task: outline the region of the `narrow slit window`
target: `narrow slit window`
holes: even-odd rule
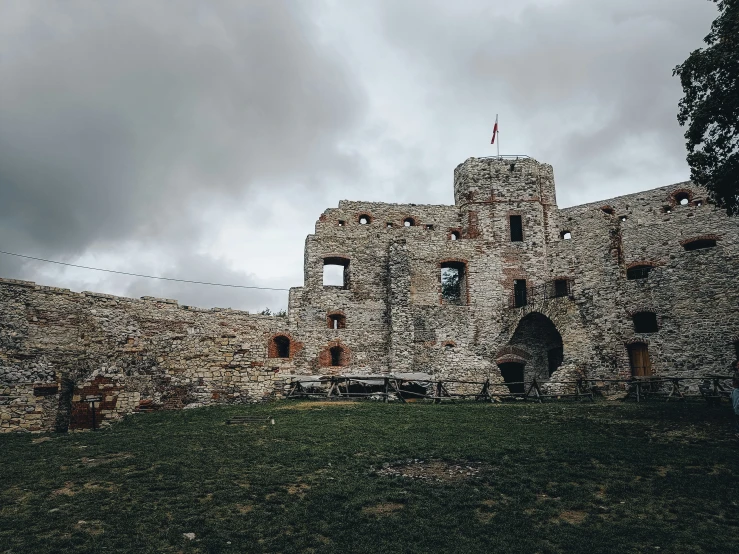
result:
[[[327,320],[329,330],[330,329],[344,329],[346,324],[346,319],[345,315],[341,314],[329,314]]]
[[[511,242],[523,242],[523,235],[522,216],[518,215],[511,215],[509,219],[510,225],[510,238]]]
[[[527,282],[523,278],[518,280],[514,280],[514,294],[513,303],[514,307],[522,307],[527,305]]]
[[[449,238],[454,241],[459,240],[460,236],[460,233],[457,231],[452,231]]]

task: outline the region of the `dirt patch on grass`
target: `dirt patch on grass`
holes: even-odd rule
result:
[[[566,523],[575,525],[579,525],[584,521],[587,516],[587,512],[579,511],[567,510],[560,513],[558,517],[552,520],[553,523]]]
[[[63,487],[52,492],[52,496],[57,496],[61,495],[66,496],[73,496],[76,494],[74,490],[74,483],[70,482],[66,482]]]
[[[236,509],[239,514],[244,515],[245,515],[253,511],[253,505],[249,504],[243,505],[245,504],[236,504]]]
[[[362,508],[362,513],[366,515],[379,516],[386,516],[402,510],[405,506],[404,504],[385,502],[387,503],[380,503],[376,505]]]
[[[288,494],[297,496],[302,499],[305,495],[307,491],[312,487],[304,483],[299,483],[287,486],[287,490]]]
[[[79,520],[74,527],[79,531],[85,532],[91,535],[99,535],[103,533],[103,529],[102,522],[98,520],[87,521],[83,520]]]
[[[473,478],[478,476],[482,469],[482,464],[478,462],[452,462],[440,460],[423,460],[416,459],[392,464],[386,464],[376,472],[380,475],[390,477],[397,477],[433,481],[455,481]]]
[[[328,406],[332,407],[343,406],[356,406],[357,403],[352,401],[314,401],[310,402],[302,402],[285,405],[275,408],[279,410],[306,410]]]
[[[95,458],[88,457],[84,457],[79,460],[87,467],[93,467],[102,465],[124,459],[131,458],[133,457],[133,454],[125,452],[116,453],[105,455],[100,456]]]
[[[34,439],[30,442],[33,444],[40,444],[44,442],[47,442],[52,440],[51,437],[45,436],[46,437],[41,437],[37,439]]]

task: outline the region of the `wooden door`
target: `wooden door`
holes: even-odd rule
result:
[[[651,361],[649,356],[647,344],[643,343],[635,343],[628,346],[632,376],[636,377],[651,376],[652,374]]]

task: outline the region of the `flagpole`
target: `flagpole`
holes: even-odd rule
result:
[[[499,141],[500,143],[499,134],[500,136],[499,129],[498,128],[497,136],[498,134],[497,151],[497,156],[499,160],[500,158],[500,150],[499,145],[500,147]],[[498,122],[498,114],[496,114],[496,126]]]

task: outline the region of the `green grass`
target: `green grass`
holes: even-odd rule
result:
[[[97,433],[0,436],[0,552],[483,552],[735,552],[739,550],[739,444],[732,437],[729,407],[711,408],[699,403],[492,405],[485,404],[403,405],[364,403],[330,405],[284,402],[252,407],[219,407],[138,415]],[[402,464],[415,459],[414,468],[442,468],[447,464],[475,467],[476,475],[426,480],[383,474],[403,472]],[[226,418],[239,414],[273,414],[275,426],[225,425]],[[195,533],[196,539],[189,542],[182,533]]]

